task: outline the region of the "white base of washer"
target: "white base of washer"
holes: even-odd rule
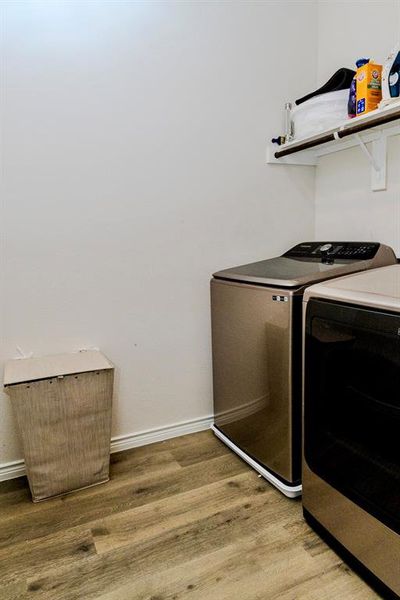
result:
[[[288,498],[295,498],[302,494],[302,485],[294,485],[292,486],[285,484],[245,453],[228,438],[215,426],[211,424],[211,428],[216,436],[223,442],[241,458],[273,485]]]

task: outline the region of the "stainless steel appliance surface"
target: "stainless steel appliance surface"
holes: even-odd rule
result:
[[[261,474],[290,498],[301,494],[301,454],[302,324],[301,307],[304,288],[313,283],[342,275],[395,263],[395,255],[389,247],[373,242],[304,242],[289,250],[282,256],[217,272],[211,281],[212,342],[214,398],[214,433]]]
[[[400,598],[400,312],[400,264],[313,285],[304,294],[305,349],[304,362],[304,446],[303,469],[303,505],[305,518],[336,550],[387,598]]]

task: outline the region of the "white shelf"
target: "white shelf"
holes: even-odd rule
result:
[[[282,164],[316,166],[320,157],[358,146],[364,153],[371,165],[371,190],[377,191],[386,189],[387,137],[400,134],[400,103],[382,109],[378,109],[364,116],[349,120],[335,128],[319,133],[301,140],[297,140],[285,144],[279,147],[270,145],[267,151],[267,164]],[[367,144],[372,144],[368,148]]]

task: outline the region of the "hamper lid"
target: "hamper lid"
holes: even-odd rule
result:
[[[99,351],[93,350],[74,353],[70,353],[23,359],[15,359],[7,361],[5,365],[4,376],[4,386],[31,381],[50,378],[70,374],[101,370],[109,369],[113,369],[113,364]]]

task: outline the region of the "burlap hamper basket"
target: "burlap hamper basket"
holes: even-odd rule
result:
[[[109,477],[111,421],[114,368],[108,359],[97,350],[77,353],[8,361],[5,368],[4,385],[11,399],[22,441],[29,484],[34,502],[108,481]]]

